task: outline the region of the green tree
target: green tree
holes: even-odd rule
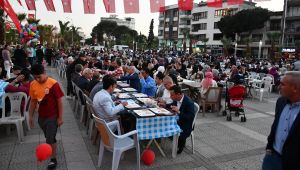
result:
[[[209,40],[209,38],[204,38],[199,40],[202,41],[204,45],[204,53],[206,53],[207,49],[206,50],[207,44],[206,44]]]
[[[59,22],[60,31],[59,36],[60,34],[60,38],[59,42],[60,40],[60,45],[58,46],[63,47],[65,46],[65,39],[64,41],[66,33],[70,30],[70,27],[68,26],[70,22],[71,21],[63,22],[61,20],[57,21]]]
[[[227,38],[225,35],[221,40],[221,41],[223,45],[224,54],[225,56],[229,56],[229,52],[228,54],[229,49],[231,46],[232,41],[231,38]]]
[[[247,32],[251,33],[253,30],[258,29],[264,27],[264,23],[269,19],[269,10],[265,9],[258,7],[259,8],[248,9],[240,11],[234,15],[232,16],[225,16],[217,23],[218,27],[223,34],[227,37],[232,37],[235,33],[239,34],[243,32]]]
[[[97,24],[93,29],[91,35],[94,39],[98,39],[96,40],[101,44],[103,43],[104,39],[104,37],[102,36],[106,35],[108,41],[111,42],[114,31],[118,26],[116,22],[114,21],[106,21],[104,20]]]
[[[17,17],[20,22],[22,22],[26,20],[26,16],[28,16],[24,13],[19,13],[21,14],[17,14]]]
[[[277,41],[278,43],[281,35],[281,33],[275,32],[270,32],[268,33],[267,34],[268,40],[269,40],[271,45],[270,52],[270,58],[271,60],[275,60],[275,50],[276,52],[275,45],[275,44]]]
[[[149,29],[149,33],[147,42],[148,46],[147,44],[148,48],[152,48],[153,43],[154,39],[154,35],[153,31],[154,25],[153,27],[154,23],[154,19],[152,19],[150,25]]]

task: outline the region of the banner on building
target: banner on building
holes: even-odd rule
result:
[[[244,0],[227,0],[227,4],[230,5],[239,5],[244,3]]]

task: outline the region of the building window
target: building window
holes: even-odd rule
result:
[[[216,24],[219,22],[214,22],[214,29],[218,29],[218,25]]]
[[[207,23],[199,23],[201,24],[197,24],[193,25],[192,31],[195,32],[197,32],[199,30],[206,30],[207,28]]]
[[[252,41],[254,42],[258,42],[263,39],[263,35],[261,34],[252,34]]]
[[[213,35],[213,40],[221,40],[223,36],[222,33],[218,33]]]
[[[238,10],[237,8],[230,8],[226,9],[221,9],[215,10],[215,15],[213,16],[218,17],[227,16],[227,15],[231,16],[236,14]]]
[[[206,34],[200,34],[199,33],[198,38],[200,41],[206,38]]]
[[[193,15],[193,21],[199,21],[201,19],[206,19],[207,17],[207,11],[203,12],[195,13]]]
[[[290,7],[288,10],[287,16],[289,17],[296,16],[300,16],[300,7]]]

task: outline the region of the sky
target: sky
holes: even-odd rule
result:
[[[87,37],[89,37],[93,27],[97,25],[100,21],[100,17],[107,17],[112,14],[106,13],[102,0],[96,0],[95,7],[96,9],[95,14],[84,14],[83,5],[83,0],[72,0],[72,13],[63,13],[63,9],[62,5],[61,0],[53,0],[56,12],[47,11],[43,0],[36,0],[36,5],[37,9],[36,14],[37,19],[41,19],[40,24],[49,24],[57,26],[59,28],[58,20],[65,22],[70,21],[71,25],[82,28],[81,32],[84,32]],[[148,37],[149,28],[151,19],[154,19],[154,34],[157,35],[158,33],[158,19],[159,13],[150,13],[150,0],[141,0],[139,5],[140,9],[140,14],[125,14],[124,11],[123,0],[116,0],[116,14],[119,18],[130,17],[135,18],[135,29]],[[256,6],[260,6],[264,8],[267,8],[272,11],[283,11],[283,4],[284,0],[271,0],[258,2]],[[16,0],[9,0],[12,6],[16,13],[34,13],[34,11],[28,11],[25,2],[25,0],[21,0],[24,7],[20,6]],[[170,5],[175,4],[179,1],[175,0],[165,0],[166,5]],[[194,0],[195,4],[202,0]]]

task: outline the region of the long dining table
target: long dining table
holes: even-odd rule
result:
[[[149,140],[148,144],[147,144],[146,148],[149,148],[152,143],[154,143],[164,157],[166,156],[162,148],[156,139],[162,138],[173,137],[172,152],[172,157],[175,158],[177,154],[177,150],[178,140],[179,135],[182,130],[180,128],[177,123],[178,116],[167,110],[163,108],[158,107],[154,99],[150,98],[146,95],[138,92],[134,89],[130,87],[127,83],[123,82],[117,82],[118,88],[113,92],[115,92],[114,96],[117,100],[126,101],[129,103],[126,107],[129,113],[133,114],[136,118],[136,129],[138,133],[138,140]]]

